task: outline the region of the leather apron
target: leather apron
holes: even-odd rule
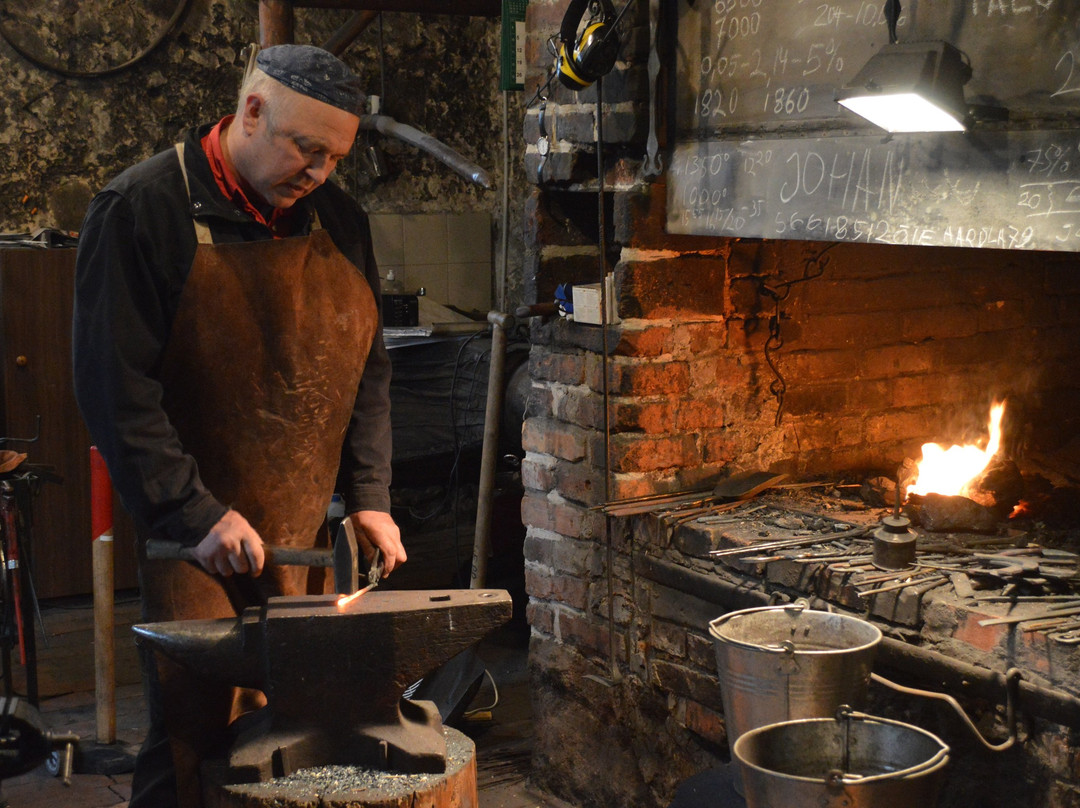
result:
[[[360,379],[377,327],[377,308],[367,279],[334,245],[328,233],[317,225],[309,236],[215,245],[205,223],[194,221],[198,244],[163,357],[160,379],[164,390],[163,405],[185,449],[197,461],[200,478],[217,499],[242,514],[267,544],[309,548],[326,535],[324,524]],[[260,578],[211,576],[195,565],[172,561],[147,561],[140,546],[140,580],[145,618],[152,621],[228,617],[271,596],[332,591],[332,578],[323,568],[266,567]],[[200,758],[212,753],[230,719],[242,710],[231,687],[211,695],[204,682],[195,682],[179,668],[159,658],[157,671],[181,789],[188,774],[182,771],[178,746]],[[177,146],[180,165],[187,183],[182,144]]]

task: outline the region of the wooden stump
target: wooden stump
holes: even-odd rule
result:
[[[478,799],[475,748],[473,741],[456,729],[444,726],[447,748],[446,772],[434,774],[403,774],[372,770],[368,768],[334,765],[299,770],[291,775],[261,783],[224,785],[225,761],[208,761],[203,766],[204,800],[206,808],[478,808]]]

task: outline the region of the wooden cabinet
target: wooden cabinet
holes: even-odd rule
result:
[[[16,247],[0,248],[0,339],[2,343],[2,415],[0,425],[6,438],[34,438],[40,415],[40,432],[35,443],[7,442],[0,447],[27,453],[27,463],[52,466],[63,482],[43,484],[33,506],[32,560],[36,593],[40,599],[89,594],[92,590],[89,457],[90,439],[75,402],[72,383],[71,326],[74,286],[75,250]],[[129,519],[116,502],[114,507],[115,537],[115,583],[118,590],[137,586],[133,544],[133,529]]]

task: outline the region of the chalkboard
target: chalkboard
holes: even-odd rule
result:
[[[908,136],[888,139],[877,136],[754,139],[736,143],[716,141],[677,145],[669,172],[668,232],[710,235],[1017,249],[1080,250],[1080,130],[1068,132],[1018,132]]]
[[[891,138],[835,104],[835,94],[889,38],[880,0],[679,0],[673,121],[676,143],[669,173],[668,230],[676,233],[1064,250],[1080,250],[1080,4],[1070,0],[907,0],[897,26],[899,41],[947,40],[968,56],[974,73],[964,92],[970,104],[1008,113],[1008,123],[976,124],[967,134],[897,135]]]

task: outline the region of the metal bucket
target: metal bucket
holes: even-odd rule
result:
[[[834,716],[841,704],[859,707],[863,703],[881,633],[877,627],[858,618],[809,609],[804,602],[780,606],[755,608],[729,613],[710,622],[710,633],[714,642],[729,744],[751,729],[788,720]]]
[[[795,805],[822,808],[932,808],[937,802],[950,749],[930,732],[896,721],[860,714],[850,714],[835,718],[821,718],[782,722],[748,731],[734,743],[734,754],[741,773],[747,808],[788,808]]]

